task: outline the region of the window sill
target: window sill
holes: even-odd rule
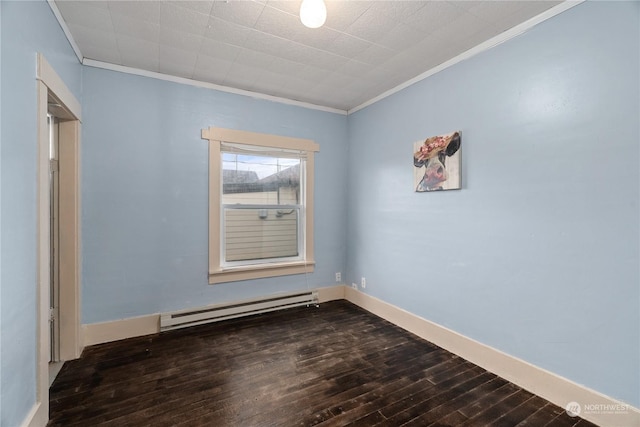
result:
[[[305,262],[303,261],[284,263],[263,264],[257,265],[222,268],[216,271],[209,271],[209,284],[215,284],[228,282],[289,275],[310,273],[314,271],[315,261],[309,260]]]

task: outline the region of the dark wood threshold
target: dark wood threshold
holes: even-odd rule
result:
[[[561,408],[362,309],[342,299],[317,306],[298,308],[93,346],[85,349],[80,359],[66,363],[50,389],[50,426],[217,426],[493,426],[594,426],[579,417],[571,417]]]

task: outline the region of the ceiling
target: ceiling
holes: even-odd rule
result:
[[[346,111],[350,110],[560,3],[554,1],[327,1],[327,22],[319,29],[304,28],[297,17],[301,1],[78,1],[54,0],[83,58],[196,80]]]

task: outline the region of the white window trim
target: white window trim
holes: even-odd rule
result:
[[[313,221],[314,179],[314,153],[319,151],[319,145],[311,140],[213,127],[202,129],[202,139],[209,140],[209,283],[213,284],[278,276],[313,272],[315,264],[314,255]],[[221,210],[222,198],[220,181],[221,173],[221,142],[243,144],[263,147],[307,151],[305,189],[305,256],[303,260],[284,262],[266,262],[262,264],[257,264],[223,267],[221,249]]]

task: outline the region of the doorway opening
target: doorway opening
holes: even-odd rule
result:
[[[62,367],[60,356],[59,293],[59,223],[59,194],[58,161],[57,157],[59,136],[59,118],[55,116],[51,107],[53,103],[49,102],[47,121],[49,129],[49,199],[50,221],[50,268],[49,323],[49,384],[51,385]]]
[[[45,425],[48,419],[49,405],[49,388],[65,361],[78,358],[82,350],[80,327],[80,189],[79,185],[80,131],[81,113],[80,104],[42,54],[37,55],[38,148],[38,247],[37,374],[37,402],[31,425]]]

